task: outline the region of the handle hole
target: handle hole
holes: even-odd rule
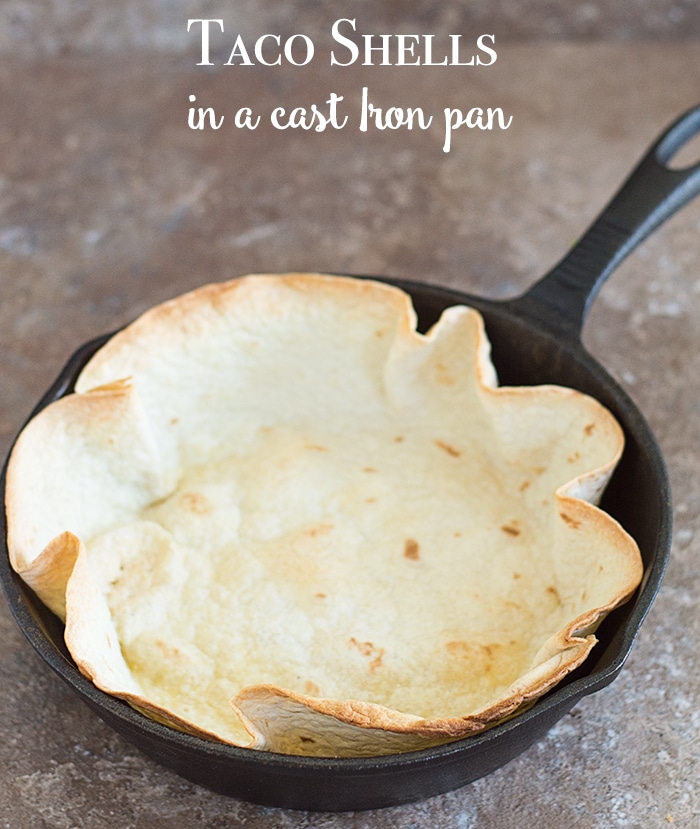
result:
[[[700,134],[696,134],[686,142],[672,156],[666,163],[668,169],[681,171],[686,170],[700,162]]]

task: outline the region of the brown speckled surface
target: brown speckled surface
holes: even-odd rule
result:
[[[198,68],[160,4],[161,47],[150,51],[123,44],[97,50],[98,24],[84,17],[67,30],[34,58],[26,47],[36,7],[16,2],[13,32],[0,66],[0,446],[3,456],[31,407],[78,344],[129,320],[152,304],[196,285],[253,271],[322,270],[401,276],[449,285],[492,296],[510,295],[527,286],[560,256],[593,217],[660,129],[686,108],[699,102],[700,46],[688,22],[685,39],[672,41],[509,42],[500,47],[497,65],[480,69],[371,67],[236,70]],[[102,724],[44,667],[23,638],[3,601],[0,605],[0,827],[100,829],[271,827],[490,829],[535,825],[543,829],[601,829],[700,826],[700,735],[699,580],[700,462],[698,431],[700,401],[700,200],[687,207],[620,268],[598,298],[585,329],[585,342],[635,398],[655,430],[667,457],[675,496],[674,547],[665,582],[623,673],[609,688],[583,701],[538,744],[498,772],[464,789],[414,805],[368,813],[315,815],[253,806],[199,789],[152,763]],[[363,85],[383,106],[500,106],[514,118],[507,132],[460,132],[446,155],[439,130],[358,133],[357,129],[297,134],[273,130],[200,132],[187,129],[188,94],[224,111],[251,103],[266,112],[275,106],[325,101],[331,89],[342,96],[353,119]],[[670,5],[692,16],[692,5]]]

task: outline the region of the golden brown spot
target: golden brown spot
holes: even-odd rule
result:
[[[574,518],[565,513],[561,512],[560,515],[563,520],[573,529],[578,529],[581,525],[581,521]]]
[[[406,439],[402,436],[401,435],[394,437],[394,442],[397,443],[401,443]]]
[[[419,544],[413,539],[406,539],[404,547],[404,557],[410,560],[415,561],[420,560],[420,551]]]
[[[375,337],[379,338],[383,338],[385,334],[385,331],[381,329],[377,329],[375,332]]]
[[[370,662],[369,667],[370,672],[374,672],[381,667],[383,661],[384,649],[380,649],[374,659]]]
[[[373,467],[364,467],[362,472],[369,473],[375,473],[379,470]]]
[[[177,647],[166,642],[160,639],[155,639],[155,645],[162,654],[165,659],[173,661],[175,660],[179,660],[181,656],[181,652]]]
[[[567,458],[568,462],[570,463],[574,463],[580,460],[580,454],[577,450],[573,455]]]
[[[458,531],[454,531],[453,536],[456,538],[461,538],[462,536],[462,532]]]
[[[461,452],[450,445],[440,440],[436,439],[434,442],[436,446],[449,455],[453,457],[461,457]]]
[[[438,363],[436,366],[436,376],[437,382],[444,385],[453,386],[456,382],[452,375],[449,373],[449,369],[442,363]]]
[[[351,637],[348,641],[348,646],[354,649],[359,651],[363,656],[368,656],[372,654],[374,646],[371,642],[367,641],[363,642],[359,642],[355,637]]]
[[[327,596],[327,594],[323,592],[317,592],[315,595],[315,597],[321,599],[325,599]]]
[[[535,467],[533,471],[534,471],[536,475],[540,475],[544,474],[547,470],[547,467],[543,466],[537,466],[539,467]]]
[[[520,573],[518,572],[514,572],[513,575],[513,579],[516,580],[520,579],[522,577]]]
[[[322,445],[316,444],[305,444],[305,448],[313,451],[324,452],[329,451],[328,447]]]
[[[384,652],[384,648],[380,648],[368,641],[360,642],[353,637],[348,640],[347,646],[356,650],[363,656],[368,658],[373,657],[368,666],[371,673],[375,671],[382,665]]]
[[[328,523],[324,524],[320,524],[309,528],[304,531],[304,535],[314,538],[318,536],[327,534],[333,530],[334,526],[335,525]]]
[[[502,647],[500,643],[490,643],[486,644],[478,643],[472,643],[461,640],[453,640],[446,643],[445,647],[449,655],[454,658],[460,660],[466,660],[475,664],[479,671],[488,672],[492,671],[494,659],[497,655],[497,651]]]
[[[175,424],[179,423],[179,418],[177,417],[172,417],[170,420],[170,424],[173,425],[177,425]]]
[[[586,436],[591,436],[593,432],[595,429],[595,423],[590,423],[585,426],[583,430]]]
[[[466,642],[461,640],[453,640],[447,642],[445,646],[450,655],[459,658],[467,658],[474,650],[475,647]]]
[[[181,495],[180,502],[183,509],[188,512],[198,515],[204,515],[212,512],[213,508],[209,500],[203,494],[195,492],[186,492]]]
[[[513,537],[520,535],[521,531],[517,526],[509,525],[501,525],[501,530],[505,533]]]
[[[551,595],[555,597],[560,604],[562,602],[561,601],[559,593],[557,589],[554,585],[551,585],[546,588],[546,592]]]
[[[374,497],[369,497],[365,499],[366,504],[367,503],[376,503],[377,499]]]
[[[129,392],[132,386],[133,376],[128,376],[118,380],[99,385],[91,390],[93,394],[98,392],[103,393],[115,393],[123,396]]]
[[[312,696],[316,696],[320,694],[320,689],[318,685],[311,680],[307,680],[304,684],[304,693]]]
[[[526,480],[520,485],[519,490],[520,492],[524,492],[526,490],[531,486],[531,482],[528,480]]]

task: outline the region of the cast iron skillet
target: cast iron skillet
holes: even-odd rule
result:
[[[700,130],[700,107],[686,113],[659,138],[616,196],[574,248],[552,271],[518,299],[496,302],[429,285],[388,279],[412,294],[423,331],[436,321],[443,309],[459,302],[474,306],[484,314],[498,372],[503,385],[555,383],[576,388],[597,398],[617,416],[627,436],[625,453],[602,503],[638,541],[646,570],[642,584],[630,603],[612,613],[598,630],[599,643],[582,667],[526,712],[487,731],[449,745],[398,755],[365,759],[331,759],[291,757],[213,744],[175,731],[142,716],[127,705],[99,691],[79,673],[65,649],[62,625],[32,594],[10,568],[7,553],[0,556],[0,578],[17,623],[40,655],[104,721],[152,758],[189,779],[213,790],[265,805],[302,809],[337,811],[375,808],[407,803],[460,787],[501,767],[537,740],[581,699],[610,683],[619,673],[659,587],[670,549],[671,497],[664,463],[658,444],[635,404],[583,347],[579,338],[586,312],[597,291],[616,265],[651,231],[700,191],[700,163],[680,171],[667,165],[680,148]],[[90,356],[108,339],[109,335],[90,342],[77,351],[35,410],[70,392],[73,382]]]

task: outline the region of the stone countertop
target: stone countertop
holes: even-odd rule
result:
[[[190,56],[52,57],[32,62],[6,58],[0,66],[0,354],[0,448],[4,456],[26,416],[77,344],[124,324],[150,305],[201,284],[251,272],[330,271],[407,277],[501,298],[521,291],[552,265],[588,224],[663,126],[698,101],[700,42],[653,44],[505,44],[492,67],[346,67],[341,70],[197,68]],[[90,829],[173,827],[380,827],[593,829],[700,826],[700,733],[699,580],[700,456],[697,437],[700,406],[700,205],[700,200],[685,208],[626,261],[603,289],[585,325],[585,343],[636,400],[656,432],[668,462],[676,501],[673,554],[662,589],[620,677],[608,688],[584,700],[542,740],[502,769],[458,791],[411,805],[364,813],[316,814],[264,808],[210,793],[161,768],[104,726],[39,660],[22,636],[3,601],[0,605],[0,708],[6,734],[0,744],[0,826]],[[346,128],[315,131],[234,128],[234,112],[246,105],[265,115],[277,107],[323,105],[332,91],[341,96]],[[437,116],[429,130],[358,130],[362,88],[377,107],[419,107]],[[457,130],[449,153],[443,152],[442,110],[497,106],[514,119],[508,130]],[[220,130],[192,130],[187,126],[189,95],[226,117]]]

